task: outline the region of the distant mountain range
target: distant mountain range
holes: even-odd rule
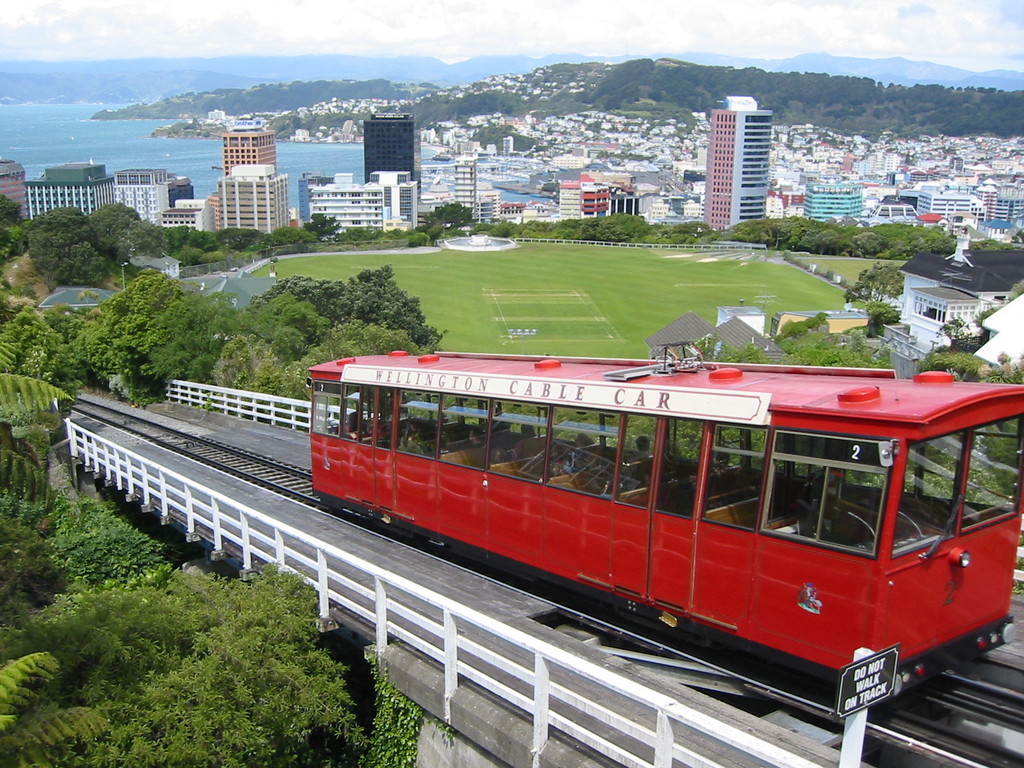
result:
[[[617,63],[642,57],[616,57],[604,59],[567,54],[535,58],[524,56],[481,56],[450,64],[431,57],[403,56],[390,58],[337,55],[273,56],[233,56],[209,58],[130,59],[74,62],[0,61],[0,104],[39,103],[80,103],[113,104],[146,103],[185,93],[195,93],[227,88],[246,88],[257,84],[317,80],[363,80],[384,79],[398,83],[428,83],[443,86],[475,82],[492,75],[526,73],[548,64],[598,61]],[[992,88],[1007,91],[1024,90],[1024,72],[1000,70],[977,72],[901,58],[875,59],[837,57],[826,54],[808,54],[781,60],[750,59],[692,52],[660,54],[646,58],[668,57],[698,64],[741,68],[752,67],[771,72],[806,72],[871,78],[885,85],[935,84],[950,87]]]

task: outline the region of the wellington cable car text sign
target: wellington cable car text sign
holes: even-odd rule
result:
[[[835,711],[837,715],[844,718],[892,695],[895,689],[900,646],[899,644],[857,660],[840,669]]]

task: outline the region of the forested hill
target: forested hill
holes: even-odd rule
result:
[[[412,99],[435,90],[436,86],[425,84],[421,86],[399,85],[383,79],[368,80],[300,81],[275,84],[263,84],[247,88],[224,88],[202,93],[187,93],[146,104],[138,104],[115,110],[104,110],[94,115],[96,119],[188,118],[205,116],[209,111],[220,110],[235,116],[250,114],[289,111],[336,99],[378,99],[395,100]]]
[[[689,119],[691,112],[708,112],[727,95],[754,96],[762,108],[774,110],[776,124],[810,123],[844,133],[873,135],[885,130],[904,135],[934,134],[1019,136],[1024,126],[1024,91],[950,88],[932,85],[882,85],[868,78],[795,73],[775,73],[753,68],[702,66],[671,59],[639,59],[615,65],[589,63],[548,65],[523,75],[496,77],[454,89],[436,90],[427,85],[398,87],[384,80],[356,82],[352,81],[266,85],[244,90],[223,90],[208,94],[193,94],[103,115],[110,117],[194,117],[216,108],[234,114],[287,110],[335,98],[418,98],[412,108],[422,126],[482,113],[525,114],[563,114],[588,110]]]

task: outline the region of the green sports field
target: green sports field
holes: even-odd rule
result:
[[[364,269],[391,264],[401,288],[420,298],[428,323],[445,332],[441,347],[448,350],[586,356],[647,357],[644,339],[689,310],[715,324],[718,306],[763,306],[769,317],[781,310],[826,310],[843,308],[843,291],[792,266],[766,261],[764,254],[731,257],[683,251],[586,246],[527,244],[515,250],[477,253],[454,251],[372,254],[324,254],[282,259],[276,264],[277,276],[304,275],[319,279],[345,279]]]

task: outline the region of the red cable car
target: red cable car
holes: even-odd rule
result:
[[[312,368],[313,414],[311,441],[314,488],[326,503],[393,523],[506,566],[525,568],[688,632],[708,635],[827,676],[849,662],[855,649],[901,646],[901,676],[924,678],[1013,638],[1009,604],[1020,532],[1023,386],[956,382],[946,373],[924,373],[911,380],[895,380],[891,371],[754,366],[716,367],[692,361],[647,362],[437,353],[418,357],[397,353],[332,361]]]

